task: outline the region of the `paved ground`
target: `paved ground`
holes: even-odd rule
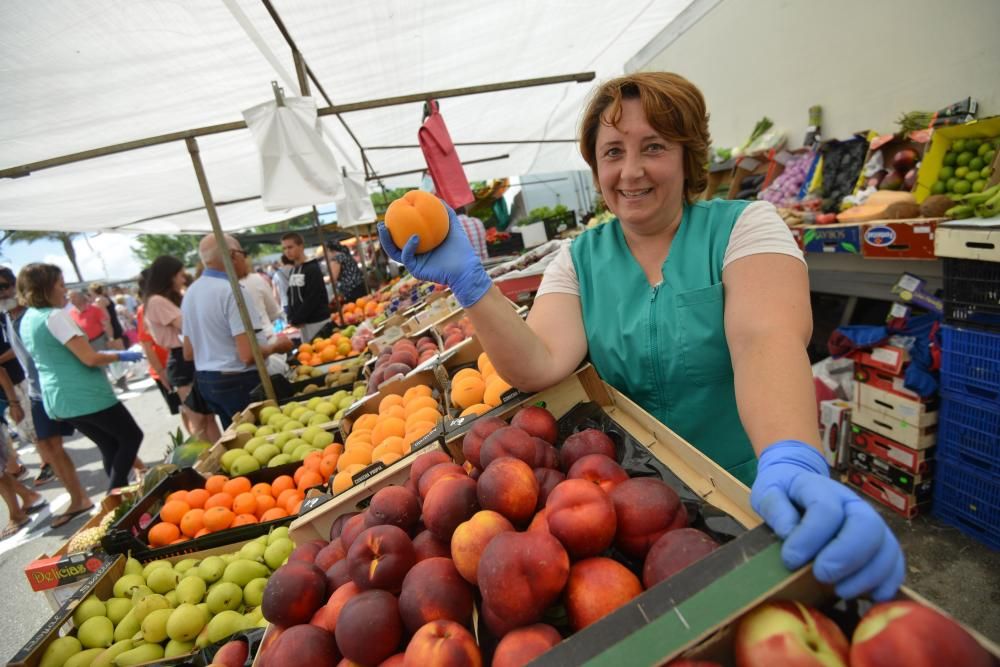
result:
[[[908,557],[908,586],[995,641],[1000,643],[1000,553],[991,550],[931,518],[921,518],[907,522],[888,512],[883,512],[901,542]],[[32,592],[22,569],[41,553],[55,550],[87,520],[82,516],[57,530],[49,528],[51,513],[61,511],[68,501],[68,496],[55,481],[41,488],[51,507],[38,514],[30,526],[20,534],[0,543],[0,575],[6,613],[0,613],[0,656],[6,662],[34,633],[52,613],[43,594]],[[169,439],[168,433],[179,426],[179,418],[171,416],[150,380],[130,384],[130,391],[120,396],[146,434],[139,454],[147,464],[161,460]],[[67,451],[77,465],[81,479],[97,504],[103,496],[106,482],[96,447],[87,439],[77,436],[66,442]],[[22,448],[21,455],[33,478],[38,469],[38,458],[32,448]],[[0,525],[7,525],[6,508],[0,502]]]

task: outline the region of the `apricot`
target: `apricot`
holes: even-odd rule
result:
[[[402,249],[413,235],[419,235],[419,241],[416,250],[416,254],[422,254],[434,249],[444,241],[449,231],[449,214],[443,203],[435,196],[420,190],[411,190],[401,198],[391,202],[385,214],[385,224],[395,244]]]

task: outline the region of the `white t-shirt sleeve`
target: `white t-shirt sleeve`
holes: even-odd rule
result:
[[[47,327],[49,331],[56,339],[59,343],[64,345],[71,339],[77,336],[85,336],[80,328],[66,312],[62,310],[54,310],[49,316],[46,322]]]
[[[565,244],[557,253],[550,264],[546,268],[540,286],[536,294],[536,298],[548,293],[559,293],[580,296],[579,283],[570,251],[570,244]]]
[[[752,255],[770,253],[782,254],[794,257],[805,263],[803,253],[796,243],[787,225],[778,214],[772,203],[763,201],[756,201],[747,206],[734,225],[723,261],[723,270],[733,261]]]

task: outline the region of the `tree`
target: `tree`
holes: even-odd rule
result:
[[[83,282],[83,278],[77,262],[76,253],[73,244],[74,238],[80,237],[82,233],[74,232],[19,231],[6,231],[1,242],[6,241],[13,243],[33,243],[41,240],[56,241],[62,244],[64,250],[77,276],[77,282]]]
[[[146,265],[150,264],[158,257],[162,255],[171,255],[182,261],[187,266],[196,262],[197,248],[200,239],[199,235],[179,235],[175,236],[154,234],[142,234],[137,237],[138,246],[133,246],[133,254]]]

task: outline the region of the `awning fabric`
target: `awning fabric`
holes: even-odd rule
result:
[[[259,0],[145,0],[139,3],[116,0],[4,0],[0,10],[0,169],[118,143],[241,119],[241,111],[273,98],[270,82],[276,79],[290,97],[298,94],[291,51]],[[475,2],[448,0],[373,0],[345,3],[311,0],[273,0],[273,5],[305,59],[335,104],[593,70],[601,80],[620,74],[625,63],[688,4],[689,0],[607,0]],[[183,141],[42,170],[21,178],[0,180],[0,228],[73,231],[200,232],[210,228],[188,152]],[[441,108],[455,142],[573,138],[581,107],[593,84],[564,84],[441,99]],[[224,228],[234,230],[277,221],[307,210],[266,211],[260,200],[257,148],[247,129],[197,139],[214,201],[240,201],[218,209]],[[463,161],[509,154],[509,158],[466,166],[470,180],[585,168],[573,143],[458,146]],[[364,146],[415,144],[422,117],[421,103],[348,113],[342,116]],[[340,164],[352,171],[361,169],[361,155],[338,119],[329,115],[321,119]],[[421,152],[414,148],[367,152],[374,170],[385,174],[422,168]],[[387,187],[419,184],[419,174],[384,181]],[[311,91],[321,106],[327,106],[315,89]]]

